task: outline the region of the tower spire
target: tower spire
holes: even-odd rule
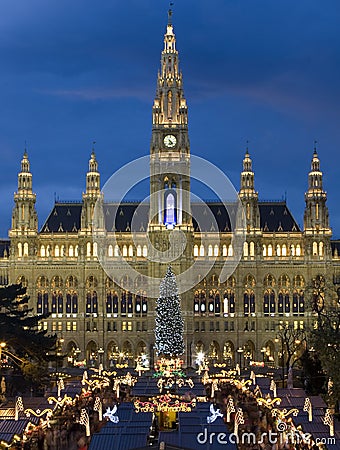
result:
[[[317,142],[314,140],[314,145],[313,154],[311,162],[311,169],[308,175],[308,189],[305,195],[306,209],[305,207],[304,226],[305,230],[314,231],[318,233],[322,230],[330,232],[328,209],[326,204],[327,198],[327,194],[323,188],[323,174],[320,168],[320,159],[319,159],[316,147]]]

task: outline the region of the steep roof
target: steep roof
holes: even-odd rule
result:
[[[103,208],[103,212],[107,231],[126,232],[144,232],[147,230],[149,211],[149,205],[146,203],[130,202],[125,202],[120,204],[110,203],[104,203]],[[193,224],[196,231],[200,230],[207,232],[225,232],[231,230],[231,225],[234,221],[235,209],[235,205],[219,202],[210,201],[205,203],[193,203],[192,208]],[[76,232],[80,229],[81,223],[81,216],[82,202],[56,202],[53,208],[41,229],[41,233],[69,233]],[[260,218],[260,223],[261,229],[265,232],[297,232],[301,230],[293,217],[285,202],[280,202],[259,202]]]

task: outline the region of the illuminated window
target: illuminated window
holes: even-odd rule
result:
[[[266,245],[263,245],[263,256],[266,257],[267,255],[267,249]]]
[[[113,257],[113,246],[110,244],[108,248],[108,255],[109,257]]]
[[[228,256],[231,257],[233,256],[233,248],[231,244],[228,246]]]
[[[45,246],[43,245],[41,245],[40,250],[40,256],[44,258],[45,256],[46,258],[46,255]]]
[[[277,244],[276,249],[276,254],[277,256],[281,256],[281,248],[279,244]]]
[[[201,244],[200,247],[200,255],[198,256],[205,256],[205,250],[203,244]]]
[[[243,253],[244,257],[248,257],[249,255],[249,247],[247,242],[244,242],[243,247]]]
[[[199,255],[198,245],[194,245],[194,257],[198,257]]]
[[[136,253],[137,257],[141,257],[142,255],[142,249],[141,245],[137,245]]]
[[[209,257],[213,256],[213,247],[214,246],[210,245],[208,247],[208,255]]]
[[[268,257],[272,257],[273,255],[273,248],[271,244],[268,245],[268,250],[267,255]]]
[[[114,250],[114,256],[117,257],[121,254],[120,253],[119,246],[117,245],[115,245]]]
[[[133,257],[133,246],[131,245],[129,245],[128,251],[129,257]]]
[[[72,323],[72,331],[77,331],[77,323],[78,322],[74,321]]]
[[[148,250],[147,245],[144,245],[143,248],[143,257],[145,257],[146,258],[148,254]]]
[[[29,251],[28,247],[28,243],[26,241],[23,246],[23,256],[28,256]]]
[[[87,257],[90,257],[91,255],[91,244],[89,241],[87,244]]]
[[[287,248],[286,244],[283,244],[282,247],[282,256],[285,257],[287,256]]]
[[[225,258],[227,255],[227,246],[224,244],[222,248],[222,254]]]
[[[124,245],[123,248],[123,257],[127,257],[128,255],[128,250],[126,245]]]
[[[297,243],[296,250],[296,256],[299,256],[297,257],[301,256],[301,246],[298,244]]]
[[[69,248],[69,257],[74,257],[74,249],[73,245],[70,245]]]
[[[217,256],[215,257],[219,256],[219,249],[218,245],[215,245],[214,248],[214,256]]]
[[[57,244],[55,247],[54,254],[56,258],[60,257],[60,254],[59,247]]]

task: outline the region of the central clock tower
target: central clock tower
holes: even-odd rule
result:
[[[161,69],[158,74],[156,95],[153,106],[152,117],[152,135],[150,153],[151,162],[150,167],[150,229],[155,228],[159,230],[174,229],[179,227],[183,230],[190,228],[192,224],[190,210],[190,147],[188,133],[188,112],[183,90],[182,74],[179,69],[179,60],[175,36],[172,23],[172,11],[169,9],[167,29],[164,38],[164,48],[161,55]]]
[[[167,26],[164,38],[164,48],[161,55],[161,68],[158,74],[157,83],[157,89],[152,112],[152,135],[150,149],[150,211],[148,231],[151,246],[150,257],[148,268],[149,280],[153,280],[154,288],[154,297],[158,297],[160,280],[164,277],[169,263],[176,275],[186,273],[182,277],[184,285],[177,279],[181,294],[181,305],[184,321],[184,336],[186,347],[184,358],[187,364],[191,363],[191,350],[193,339],[191,280],[186,276],[187,270],[193,265],[193,242],[194,236],[191,213],[190,200],[190,147],[188,133],[188,111],[183,89],[182,74],[179,68],[179,60],[175,36],[172,23],[172,11],[169,9]],[[149,327],[153,330],[154,322]]]

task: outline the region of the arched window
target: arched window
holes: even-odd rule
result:
[[[244,242],[243,247],[243,254],[246,259],[249,255],[249,247],[247,242]]]
[[[46,256],[45,246],[43,245],[41,245],[40,250],[40,256],[43,258],[47,257]]]
[[[300,244],[297,244],[296,247],[296,256],[299,257],[301,256],[301,248]]]
[[[228,247],[228,257],[232,257],[233,255],[233,247],[231,243]]]
[[[287,255],[287,248],[286,244],[283,244],[282,247],[282,257],[286,257]]]
[[[205,291],[200,291],[200,309],[201,315],[205,315],[206,311],[206,296]]]
[[[290,247],[290,252],[291,256],[295,256],[295,246],[293,243]]]
[[[96,257],[98,256],[98,246],[97,242],[94,242],[93,245],[93,256]]]
[[[213,256],[213,246],[210,244],[208,247],[208,256],[211,257]]]
[[[233,291],[232,290],[228,290],[224,292],[223,305],[223,314],[226,318],[229,314],[234,314],[235,312],[235,296]]]
[[[219,256],[219,246],[216,244],[214,247],[214,255],[215,257]]]
[[[91,291],[86,293],[86,314],[97,314],[98,312],[98,301],[97,292],[95,291]]]
[[[148,255],[148,249],[147,245],[144,245],[143,248],[143,257],[145,257],[145,259]]]
[[[128,255],[129,257],[133,257],[133,246],[131,245],[129,245],[128,251]]]
[[[132,315],[133,311],[133,298],[131,292],[129,292],[127,296],[127,311],[128,315]]]
[[[127,302],[127,293],[124,291],[121,296],[121,314],[122,316],[126,316]]]
[[[114,256],[117,257],[120,255],[120,250],[118,245],[115,245],[114,250]]]
[[[202,257],[203,256],[204,258],[205,254],[205,251],[204,246],[202,243],[200,246],[200,256]]]
[[[276,254],[277,256],[281,256],[281,246],[278,244],[277,243],[276,250]]]
[[[55,245],[54,254],[55,257],[57,258],[61,257],[60,256],[59,246],[57,245]]]
[[[126,245],[123,245],[123,257],[127,257],[128,255],[128,250]]]
[[[92,275],[91,275],[87,277],[86,282],[86,287],[88,290],[97,288],[98,284],[98,282],[97,278]]]
[[[137,257],[141,257],[142,255],[142,249],[141,245],[137,245],[136,252]]]
[[[194,257],[198,257],[199,255],[198,245],[194,245]]]
[[[274,314],[275,312],[275,294],[273,290],[267,289],[264,294],[264,298],[263,311],[265,316],[267,316],[270,314]]]
[[[74,257],[74,249],[73,245],[70,245],[69,248],[69,257]]]
[[[219,316],[221,311],[220,296],[219,292],[215,292],[215,316]]]
[[[165,213],[164,224],[172,226],[176,224],[176,203],[175,196],[173,192],[170,192],[165,194]]]
[[[222,253],[223,257],[227,257],[227,245],[224,244],[222,248]]]
[[[75,257],[78,257],[79,251],[79,247],[77,244],[75,247]]]
[[[108,257],[113,257],[113,246],[110,244],[108,248]]]
[[[77,314],[78,312],[78,296],[76,292],[74,291],[68,291],[66,295],[66,314]]]
[[[271,244],[269,244],[267,250],[267,255],[268,257],[272,257],[273,255],[273,248]]]
[[[318,254],[318,246],[317,242],[313,242],[313,256],[319,255]]]
[[[255,255],[255,246],[254,242],[250,242],[249,247],[249,253],[250,257],[254,257]]]
[[[267,274],[264,279],[264,286],[267,286],[274,287],[276,283],[275,279],[272,274]]]
[[[244,316],[248,316],[251,314],[255,314],[255,295],[253,291],[252,290],[250,291],[246,291],[244,294]]]
[[[23,246],[23,256],[25,256],[23,257],[28,256],[28,244],[26,241]]]
[[[263,244],[263,256],[266,257],[267,255],[267,248],[265,244]]]
[[[146,316],[148,311],[148,305],[147,298],[144,294],[142,297],[142,316]]]
[[[293,315],[295,316],[299,316],[297,315],[303,316],[305,311],[305,305],[304,292],[302,291],[297,291],[295,290],[293,294]]]
[[[319,256],[322,257],[324,256],[324,246],[323,242],[319,242]]]
[[[214,307],[215,305],[213,292],[212,291],[209,293],[208,310],[209,315],[214,315]]]
[[[87,242],[87,248],[86,246],[87,250],[87,254],[86,252],[87,257],[90,257],[91,255],[91,243],[89,242]]]

